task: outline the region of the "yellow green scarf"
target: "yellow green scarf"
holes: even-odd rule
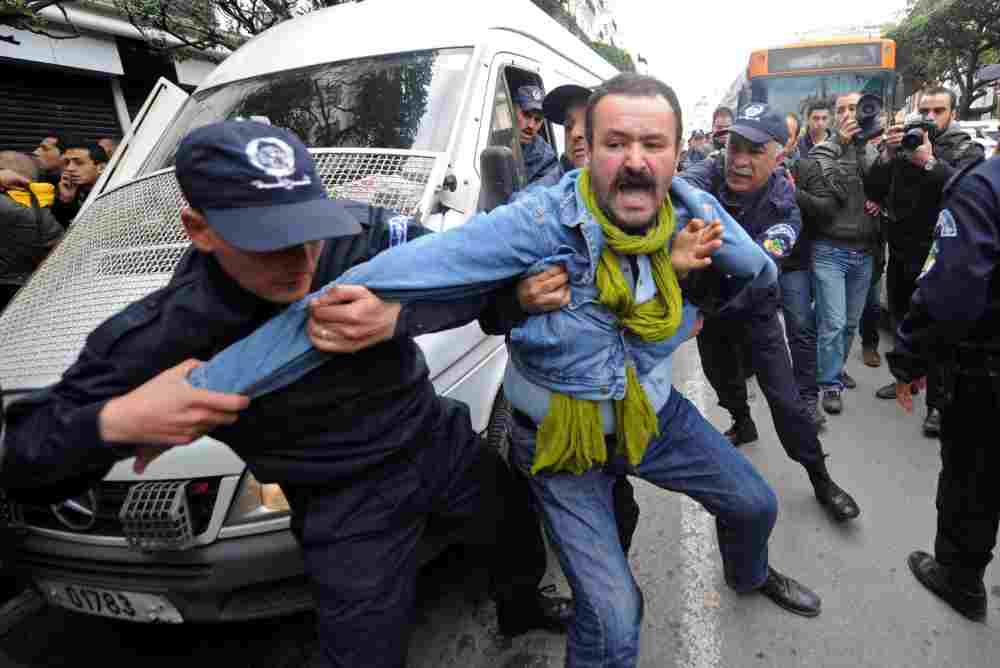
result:
[[[616,315],[621,326],[646,341],[662,341],[674,335],[681,324],[682,299],[677,277],[671,265],[669,243],[675,228],[675,216],[669,196],[665,200],[655,224],[642,236],[630,235],[610,222],[601,210],[591,189],[589,169],[584,169],[578,177],[577,186],[588,210],[604,231],[605,245],[595,274],[600,302]],[[607,460],[599,402],[575,398],[553,392],[548,414],[539,427],[532,473],[541,471],[582,473]],[[657,417],[639,381],[634,367],[630,365],[626,368],[627,382],[624,399],[615,401],[618,444],[634,467],[640,462],[651,439],[659,434]],[[656,298],[637,305],[632,289],[624,277],[616,253],[626,255],[648,255],[657,292]]]

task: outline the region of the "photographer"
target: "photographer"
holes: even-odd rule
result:
[[[862,181],[876,159],[876,151],[868,143],[882,133],[878,118],[882,103],[873,96],[855,92],[838,96],[835,101],[836,134],[815,146],[808,156],[819,164],[818,175],[802,181],[799,188],[820,200],[830,217],[816,218],[812,249],[813,271],[812,278],[815,301],[818,350],[817,361],[817,381],[822,394],[822,406],[827,413],[839,414],[843,411],[842,390],[856,385],[846,371],[845,365],[870,287],[873,257],[878,241],[878,221],[865,210],[865,194]]]
[[[930,250],[933,232],[940,208],[943,188],[951,176],[968,164],[983,160],[983,149],[966,133],[953,126],[956,100],[955,94],[946,88],[936,87],[924,91],[918,107],[921,119],[911,114],[903,125],[896,125],[888,130],[880,155],[865,177],[865,187],[870,198],[883,206],[887,213],[886,235],[889,247],[889,260],[886,272],[888,303],[893,322],[898,324],[907,312],[918,276]],[[923,426],[924,434],[933,438],[940,433],[940,390],[937,375],[932,367],[928,382],[927,399],[928,411]],[[876,391],[877,398],[893,400],[896,396],[896,384],[890,383]]]

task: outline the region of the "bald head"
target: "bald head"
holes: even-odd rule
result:
[[[9,169],[32,181],[36,180],[38,176],[38,169],[36,163],[29,155],[12,151],[0,151],[0,169]]]

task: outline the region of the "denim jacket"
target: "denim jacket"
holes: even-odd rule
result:
[[[550,390],[589,400],[623,399],[625,392],[627,363],[634,365],[641,378],[665,361],[678,345],[677,337],[664,341],[647,342],[622,329],[613,313],[599,303],[595,274],[605,241],[600,226],[589,213],[577,189],[575,170],[550,189],[535,189],[513,203],[476,216],[457,228],[422,237],[384,252],[344,273],[335,283],[364,285],[384,299],[396,301],[454,301],[484,294],[524,274],[534,274],[554,265],[565,265],[571,285],[571,303],[558,310],[531,317],[510,332],[510,357],[526,380]],[[312,348],[306,330],[308,296],[191,373],[190,380],[195,385],[221,391],[262,394],[289,383],[331,357]],[[693,217],[719,219],[724,227],[722,247],[713,255],[713,264],[738,286],[761,288],[777,283],[777,267],[713,197],[675,178],[670,191],[679,230]],[[253,360],[246,371],[241,370],[241,359]]]

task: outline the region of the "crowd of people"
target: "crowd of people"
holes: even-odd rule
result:
[[[73,222],[117,147],[117,140],[107,137],[91,142],[70,138],[54,133],[42,138],[32,154],[6,150],[0,151],[0,229],[4,229],[4,237],[0,244],[0,312],[52,249]]]
[[[306,147],[287,130],[242,120],[211,124],[187,135],[177,152],[176,175],[189,206],[179,214],[192,246],[169,285],[138,303],[151,317],[114,316],[91,336],[75,365],[43,396],[10,404],[6,416],[0,486],[60,497],[96,483],[120,459],[135,457],[137,473],[165,451],[209,433],[232,446],[259,479],[280,482],[293,509],[293,526],[317,595],[323,666],[404,666],[408,617],[413,605],[416,543],[428,527],[475,522],[491,552],[491,589],[505,634],[539,628],[568,632],[567,665],[635,666],[644,603],[627,558],[639,513],[629,476],[692,497],[714,516],[726,583],[738,592],[758,592],[793,614],[815,617],[823,608],[818,594],[775,568],[768,546],[780,500],[738,447],[759,437],[748,406],[747,379],[756,375],[786,454],[804,467],[813,495],[835,522],[851,521],[862,513],[854,498],[834,481],[819,436],[827,417],[842,413],[853,337],[866,326],[864,361],[877,367],[878,281],[886,274],[891,314],[903,333],[890,359],[895,377],[878,395],[906,404],[928,378],[926,432],[957,441],[967,438],[948,417],[958,371],[932,361],[925,330],[946,318],[933,298],[915,321],[909,305],[921,277],[968,270],[978,277],[980,300],[948,315],[965,323],[1000,316],[996,283],[997,233],[979,240],[979,262],[934,261],[959,234],[942,222],[953,186],[958,200],[969,193],[948,183],[968,172],[978,194],[991,187],[995,204],[1000,178],[981,174],[982,151],[952,124],[956,100],[946,89],[930,88],[920,96],[920,112],[935,123],[915,150],[902,145],[905,122],[859,141],[858,91],[809,105],[804,124],[761,103],[715,111],[711,136],[694,133],[685,156],[681,106],[673,89],[653,77],[625,73],[595,88],[519,86],[513,98],[527,187],[509,203],[435,235],[409,220],[404,243],[372,246],[391,214],[370,206],[327,200]],[[968,454],[953,455],[941,473],[937,554],[911,554],[910,565],[919,580],[971,619],[985,617],[983,573],[995,543],[1000,504]],[[513,414],[509,467],[478,440],[463,405],[436,396],[413,336],[478,320],[488,333],[506,334],[510,359],[503,383]],[[671,355],[694,337],[706,375],[734,422],[723,434],[671,384]],[[46,140],[37,153],[62,152],[58,200],[70,206],[107,159],[104,150]],[[281,193],[258,187],[248,150],[266,140],[296,170]],[[543,524],[572,590],[572,601],[544,596],[537,588],[546,563],[539,526]],[[540,132],[546,118],[563,126],[565,153],[559,157]],[[37,176],[0,172],[9,196]],[[977,402],[1000,401],[1000,388],[987,376]],[[980,218],[996,227],[996,210],[980,197]],[[982,330],[1000,340],[1000,320]]]

